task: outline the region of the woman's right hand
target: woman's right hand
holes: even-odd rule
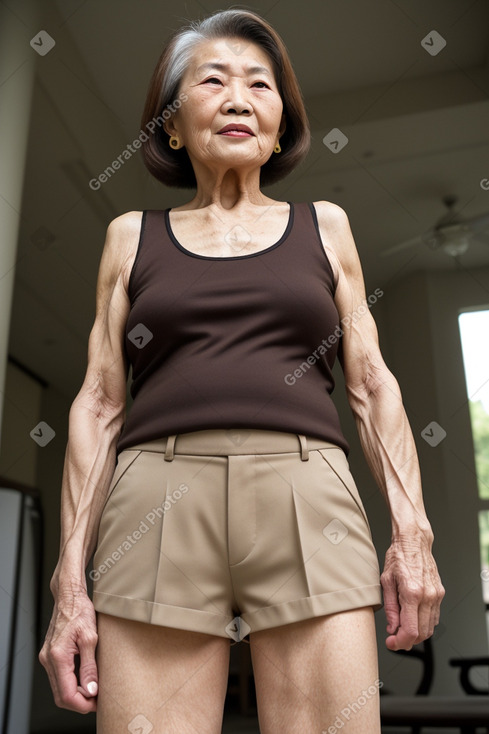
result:
[[[88,345],[88,365],[84,381],[69,411],[68,440],[65,456],[61,495],[61,519],[60,556],[50,584],[55,603],[51,620],[39,658],[48,674],[56,705],[81,713],[95,712],[98,683],[95,649],[98,641],[95,609],[87,594],[84,570],[96,546],[98,527],[115,465],[116,445],[125,417],[128,368],[124,348],[125,328],[130,308],[127,286],[138,246],[143,212],[130,212],[113,219],[108,228],[97,279],[96,314]]]
[[[142,222],[143,212],[129,212],[115,218],[108,227],[97,279],[95,320],[89,336],[87,369],[85,378],[69,412],[68,438],[62,479],[60,556],[50,585],[55,601],[52,617],[39,658],[48,674],[56,705],[81,713],[95,712],[98,683],[95,649],[98,641],[95,609],[87,594],[85,579],[85,568],[96,547],[99,523],[116,463],[116,445],[125,419],[126,403],[126,384],[129,370],[124,349],[125,329],[130,309],[128,284],[137,251]]]
[[[98,680],[95,653],[98,637],[97,633],[95,609],[85,589],[58,592],[52,616],[43,647],[39,654],[39,660],[46,670],[57,706],[81,713],[88,713],[96,710],[96,698],[98,690]],[[79,660],[79,671],[77,678],[76,665]]]

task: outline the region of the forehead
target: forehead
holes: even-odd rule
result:
[[[212,70],[211,66],[200,67],[205,64],[217,63],[229,67],[231,73],[245,73],[254,68],[257,72],[259,66],[261,74],[267,71],[273,78],[273,66],[266,52],[257,44],[242,38],[223,38],[204,41],[198,44],[194,51],[188,71],[191,76]]]

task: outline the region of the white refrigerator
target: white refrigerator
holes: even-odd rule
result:
[[[39,583],[42,547],[41,540],[41,514],[38,501],[31,496],[16,489],[0,488],[0,734],[29,734],[29,725],[32,679],[35,658],[38,652],[39,601]]]

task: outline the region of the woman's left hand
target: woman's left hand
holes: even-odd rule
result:
[[[409,649],[433,635],[435,626],[439,623],[441,602],[446,593],[441,581],[436,563],[431,552],[431,541],[423,534],[416,536],[406,534],[394,539],[386,553],[384,569],[381,576],[388,635],[386,645],[389,650]]]

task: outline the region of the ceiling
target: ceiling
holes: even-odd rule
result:
[[[489,191],[480,184],[489,177],[489,4],[484,0],[305,0],[271,0],[231,6],[253,9],[270,21],[285,41],[305,99],[314,141],[307,159],[287,179],[264,191],[278,200],[332,200],[347,210],[363,265],[368,292],[387,287],[414,269],[476,268],[489,265],[489,238],[476,240],[458,262],[423,245],[383,258],[380,251],[428,230],[444,214],[442,196],[454,193],[464,218],[489,211]],[[170,4],[145,0],[46,0],[38,3],[42,27],[57,41],[53,51],[37,61],[9,349],[12,356],[72,400],[80,386],[86,365],[87,339],[94,315],[96,275],[108,221],[124,211],[175,206],[191,198],[193,193],[165,188],[151,178],[136,154],[98,191],[92,191],[86,182],[103,171],[139,132],[139,120],[150,75],[170,32],[188,19],[198,18],[223,7],[222,3],[175,0]],[[29,40],[35,33],[23,15],[23,3],[6,0],[5,5]],[[333,154],[322,141],[332,128],[339,128],[350,142],[343,150]],[[420,42],[435,30],[447,43],[436,55],[429,54]]]

